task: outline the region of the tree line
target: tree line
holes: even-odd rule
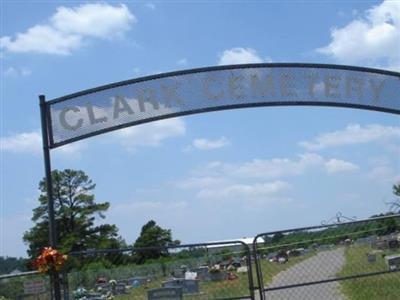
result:
[[[131,246],[135,248],[152,247],[163,247],[180,244],[180,240],[173,240],[171,229],[164,229],[151,220],[144,224],[141,230],[140,235],[132,245],[128,245],[123,238],[119,235],[117,226],[113,224],[96,224],[96,218],[104,219],[106,211],[110,208],[110,202],[96,202],[94,191],[96,185],[85,172],[79,170],[66,169],[62,171],[56,170],[52,171],[52,175],[55,219],[57,231],[57,248],[63,253],[79,252],[94,249],[119,249]],[[44,247],[49,246],[49,229],[47,188],[45,178],[39,182],[40,195],[38,199],[39,205],[33,209],[32,219],[34,226],[24,233],[23,239],[28,248],[28,256],[32,259],[36,257]],[[142,264],[149,260],[168,255],[167,251],[160,249],[153,249],[149,251],[141,251],[132,256],[135,263]],[[116,261],[115,254],[113,260]]]
[[[96,186],[86,173],[80,170],[65,169],[52,171],[55,218],[58,240],[58,249],[64,253],[84,251],[95,249],[119,249],[131,246],[135,248],[157,247],[143,251],[136,251],[130,256],[115,254],[110,257],[105,256],[106,261],[113,263],[117,261],[122,262],[128,260],[133,263],[142,264],[147,261],[169,256],[167,247],[173,245],[179,245],[181,241],[173,239],[171,230],[162,228],[153,220],[148,221],[141,229],[140,235],[132,245],[128,245],[123,238],[119,235],[117,226],[113,224],[104,224],[96,225],[96,218],[104,219],[106,211],[110,208],[110,202],[96,202],[94,191]],[[314,233],[308,232],[297,232],[290,234],[278,234],[264,237],[265,243],[277,245],[282,244],[299,243],[330,236],[340,236],[340,238],[351,232],[361,232],[357,237],[362,237],[376,226],[385,231],[380,233],[387,233],[396,229],[398,225],[389,220],[384,224],[372,223],[329,229]],[[40,194],[38,199],[39,205],[33,209],[32,219],[34,226],[24,233],[23,239],[28,247],[28,256],[32,259],[38,255],[43,247],[49,246],[49,227],[46,180],[42,179],[39,183]],[[393,185],[394,200],[388,203],[392,211],[400,212],[400,183]],[[3,263],[6,259],[0,257]],[[10,259],[6,260],[12,265]]]

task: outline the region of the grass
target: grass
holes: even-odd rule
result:
[[[342,291],[349,300],[364,300],[368,299],[391,300],[396,300],[400,299],[400,272],[396,272],[394,273],[374,276],[357,279],[341,281],[341,285]],[[343,276],[389,270],[383,257],[381,254],[377,254],[377,260],[373,263],[369,263],[367,260],[367,253],[373,250],[368,246],[359,246],[353,245],[345,250],[346,263],[342,270],[336,275]],[[384,251],[388,255],[395,254],[396,252]]]

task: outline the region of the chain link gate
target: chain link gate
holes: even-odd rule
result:
[[[251,255],[249,246],[240,241],[227,241],[229,242],[208,243],[184,245],[177,245],[166,247],[134,248],[95,250],[70,253],[67,267],[68,275],[66,282],[68,289],[69,299],[106,299],[111,296],[117,299],[167,299],[158,297],[164,293],[172,299],[254,299]]]
[[[400,215],[389,216],[339,224],[324,225],[258,234],[254,239],[253,248],[256,268],[259,299],[283,299],[310,300],[315,299],[334,300],[349,299],[400,299]]]

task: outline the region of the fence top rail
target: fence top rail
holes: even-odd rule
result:
[[[191,244],[172,245],[157,247],[158,246],[152,247],[146,247],[136,248],[132,247],[120,248],[96,249],[77,251],[70,252],[69,255],[75,255],[73,256],[88,254],[92,254],[90,255],[96,254],[113,253],[133,251],[143,251],[163,249],[171,249],[188,248],[203,247],[207,248],[209,246],[233,246],[239,244],[245,247],[247,253],[250,249],[248,245],[242,241],[238,240],[230,240],[232,241],[211,242]]]
[[[26,271],[28,272],[24,272],[13,274],[4,274],[0,275],[0,280],[7,279],[11,278],[20,277],[30,276],[42,274],[38,271]]]
[[[377,221],[394,218],[400,218],[400,214],[394,214],[386,216],[385,216],[366,219],[354,221],[345,222],[337,224],[330,224],[311,226],[306,227],[294,228],[282,230],[267,232],[262,233],[258,234],[254,237],[253,243],[253,247],[255,247],[257,243],[257,239],[263,236],[276,234],[278,233],[295,232],[307,230],[312,230],[326,228],[332,228],[358,224],[372,222]]]

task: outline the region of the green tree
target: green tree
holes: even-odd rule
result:
[[[277,233],[275,233],[272,238],[271,240],[271,244],[272,242],[273,244],[281,242],[284,238],[285,237],[283,233],[279,232]]]
[[[388,202],[389,207],[390,205],[390,210],[396,212],[400,213],[400,182],[398,183],[393,185],[393,194],[395,195],[395,199],[392,201]]]
[[[157,225],[154,220],[151,220],[142,227],[140,235],[137,239],[134,244],[134,248],[139,248],[156,247],[151,249],[141,250],[135,251],[134,255],[136,263],[143,264],[147,260],[151,259],[155,259],[168,256],[168,249],[165,248],[170,245],[179,245],[181,241],[172,239],[172,234],[170,229],[164,229]]]
[[[118,248],[123,241],[118,235],[118,230],[116,226],[108,224],[95,225],[96,216],[103,219],[105,218],[104,214],[108,209],[110,205],[108,202],[96,203],[93,192],[95,185],[92,181],[83,171],[67,169],[62,171],[55,170],[52,172],[54,204],[58,243],[58,248],[65,253],[94,248]],[[47,194],[45,179],[42,179],[39,184],[40,195],[38,199],[40,203],[33,211],[32,221],[36,223],[30,230],[25,233],[23,238],[25,242],[29,246],[28,253],[31,257],[37,256],[41,248],[49,245]]]
[[[28,260],[23,258],[9,257],[5,256],[7,257],[0,256],[0,275],[2,274],[6,274],[16,269],[20,271],[27,271]]]

